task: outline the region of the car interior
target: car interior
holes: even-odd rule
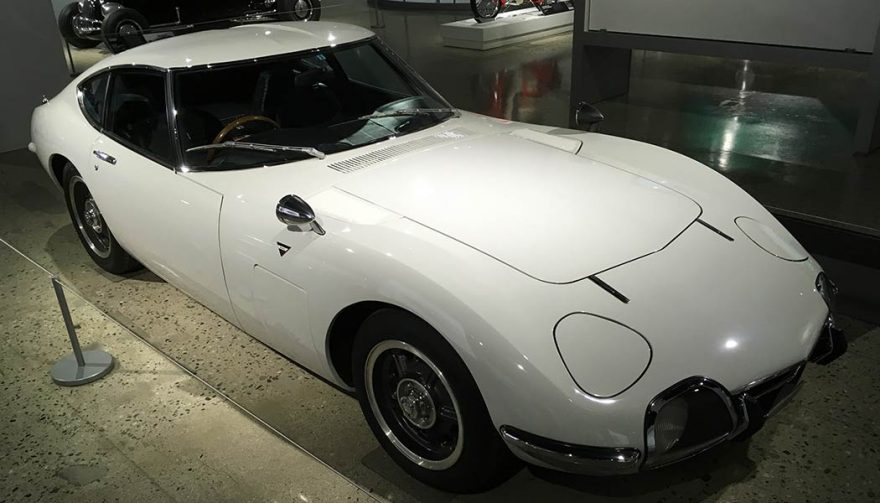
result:
[[[163,75],[156,73],[136,70],[116,72],[111,82],[111,90],[109,96],[109,109],[107,115],[105,129],[143,153],[148,153],[162,160],[169,161],[173,158],[167,118],[165,95],[165,80]]]
[[[285,150],[285,158],[277,152],[257,151],[238,148],[214,148],[188,152],[191,148],[228,142],[247,142],[281,146],[312,147],[328,155],[437,124],[439,117],[422,115],[366,120],[362,118],[373,113],[410,108],[446,107],[446,103],[432,92],[409,80],[372,45],[366,43],[340,50],[289,56],[267,60],[177,71],[173,78],[174,107],[184,164],[191,168],[232,169],[301,158],[304,154]],[[141,153],[167,164],[175,162],[166,104],[166,76],[160,72],[137,68],[112,71],[105,107],[101,90],[108,79],[105,74],[85,82],[80,88],[84,113],[97,123],[103,118],[105,131]]]
[[[181,73],[176,80],[175,90],[177,98],[178,124],[183,149],[225,141],[247,140],[290,145],[321,145],[330,150],[335,143],[343,142],[362,127],[355,119],[372,113],[384,105],[412,95],[414,90],[398,75],[393,75],[391,89],[384,81],[381,87],[353,78],[350,68],[343,68],[344,59],[333,53],[283,59],[276,61]]]

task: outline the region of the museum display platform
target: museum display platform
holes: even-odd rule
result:
[[[574,10],[545,15],[532,8],[527,8],[500,14],[493,20],[481,23],[473,19],[469,19],[443,24],[440,30],[444,46],[479,50],[483,51],[538,39],[571,31],[574,21]]]

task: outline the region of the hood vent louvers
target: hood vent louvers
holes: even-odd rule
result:
[[[471,135],[469,131],[461,129],[447,131],[431,136],[403,143],[399,143],[393,146],[381,149],[362,155],[329,164],[330,168],[343,173],[350,173],[410,152],[418,151],[423,149],[461,139]]]

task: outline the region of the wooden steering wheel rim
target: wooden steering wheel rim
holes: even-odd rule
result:
[[[254,121],[260,121],[270,123],[276,128],[280,128],[280,126],[277,122],[266,116],[253,114],[255,115],[248,115],[237,118],[228,124],[217,134],[212,143],[217,144],[222,142],[228,134],[238,127],[246,123]]]

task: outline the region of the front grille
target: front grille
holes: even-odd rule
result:
[[[760,429],[767,418],[779,410],[796,391],[806,363],[800,363],[774,375],[747,386],[737,397],[745,407],[748,415],[748,425],[743,434],[746,438]]]

